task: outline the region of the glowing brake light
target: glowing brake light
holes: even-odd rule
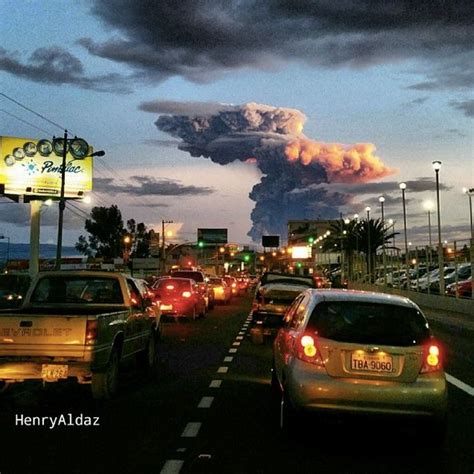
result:
[[[86,324],[86,335],[85,337],[86,341],[86,345],[89,345],[94,343],[97,337],[97,320],[88,320]]]
[[[192,296],[191,292],[187,291],[184,291],[182,294],[183,297],[186,298],[190,298]]]
[[[231,284],[232,288],[236,288],[237,284],[234,282],[233,284],[232,282],[232,286]]]
[[[310,357],[314,357],[315,356],[317,351],[316,352],[315,342],[313,338],[310,336],[306,335],[302,337],[300,342],[303,347],[303,350],[306,356]]]
[[[440,349],[438,345],[434,344],[431,344],[425,348],[423,359],[423,365],[421,369],[421,373],[427,373],[442,370],[442,365],[441,360]]]
[[[301,360],[318,366],[320,367],[324,367],[324,363],[320,354],[315,337],[312,335],[307,334],[303,334],[298,340],[296,344],[296,357]]]

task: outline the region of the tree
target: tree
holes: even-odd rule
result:
[[[342,218],[332,223],[329,229],[330,233],[323,241],[323,251],[332,251],[336,250],[344,253],[345,261],[349,263],[349,274],[352,273],[352,258],[354,254],[362,252],[366,255],[367,267],[368,269],[369,255],[373,263],[377,250],[392,239],[399,233],[395,232],[389,233],[387,227],[384,228],[383,221],[379,219],[361,220],[350,220],[347,224]],[[369,231],[370,233],[370,250],[369,247]]]
[[[136,224],[136,222],[133,218],[127,221],[127,227],[133,241],[132,252],[131,256],[135,258],[144,258],[150,256],[150,246],[151,236],[153,232],[152,229],[148,231],[144,223],[140,223]]]
[[[110,207],[95,207],[90,211],[91,218],[85,220],[85,230],[90,234],[87,238],[81,235],[75,246],[77,250],[85,255],[108,258],[115,258],[122,255],[124,242],[123,244],[124,227],[121,212],[115,204]]]

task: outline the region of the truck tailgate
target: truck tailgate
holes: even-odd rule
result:
[[[18,314],[14,316],[0,316],[0,356],[37,356],[60,357],[82,357],[84,354],[85,336],[87,320],[87,316],[56,316],[36,314],[34,315]]]

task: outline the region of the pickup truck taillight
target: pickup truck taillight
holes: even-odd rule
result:
[[[97,320],[88,320],[86,326],[86,336],[85,340],[86,344],[92,344],[96,341],[97,335]]]

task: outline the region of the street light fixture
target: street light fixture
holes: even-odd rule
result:
[[[439,275],[439,290],[441,295],[444,295],[445,286],[444,277],[444,259],[442,242],[441,231],[440,205],[439,180],[439,173],[441,166],[441,161],[437,160],[432,162],[432,165],[435,172],[436,180],[437,211],[438,235],[438,253]]]
[[[368,260],[368,265],[369,283],[372,283],[372,275],[371,254],[371,249],[370,228],[370,216],[371,206],[366,206],[365,210],[367,214],[367,229],[368,249],[367,247],[368,253],[367,252]]]

